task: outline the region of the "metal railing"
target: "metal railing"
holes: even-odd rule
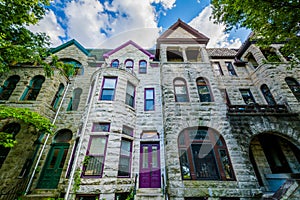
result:
[[[26,187],[29,181],[29,179],[28,177],[26,178],[19,179],[15,185],[7,190],[8,191],[2,190],[0,193],[0,199],[7,200],[14,200],[18,198],[20,196],[24,194]]]
[[[253,114],[257,113],[258,114],[283,114],[290,113],[285,105],[264,105],[254,104],[250,104],[248,105],[228,105],[228,113],[232,114],[236,113],[237,114],[247,114],[245,113],[251,114],[249,113]]]

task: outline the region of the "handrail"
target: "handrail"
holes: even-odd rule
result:
[[[246,105],[228,105],[228,112],[231,113],[270,113],[278,114],[281,113],[290,113],[285,105],[277,105],[279,104],[273,105],[265,105],[253,104],[250,104]]]
[[[137,180],[138,176],[138,174],[135,175],[134,187],[133,191],[133,195],[136,195],[137,185],[138,178]]]
[[[163,197],[165,194],[165,185],[164,176],[165,175],[161,174],[162,180],[162,191]]]
[[[0,199],[3,199],[2,197],[6,197],[4,199],[7,200],[13,200],[17,198],[19,194],[20,196],[24,191],[28,183],[29,179],[27,176],[27,178],[23,178],[18,181],[17,182],[14,186],[15,187],[12,187],[7,191],[6,192],[0,191]]]

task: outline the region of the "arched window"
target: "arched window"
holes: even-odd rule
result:
[[[195,127],[193,128],[188,128],[182,131],[179,135],[178,142],[179,156],[180,158],[181,172],[183,180],[234,180],[234,175],[232,167],[228,153],[226,145],[222,136],[212,129],[207,127]]]
[[[40,75],[36,75],[38,76],[33,77],[29,84],[25,90],[21,98],[21,100],[36,100],[37,97],[41,89],[42,85],[45,80],[45,77]]]
[[[15,139],[15,137],[20,130],[21,127],[20,124],[16,123],[11,123],[6,125],[5,125],[1,131],[3,133],[13,134],[12,135],[12,139]],[[11,148],[2,146],[1,144],[0,147],[0,169],[5,160]]]
[[[133,72],[133,67],[134,63],[133,60],[129,59],[125,61],[125,67],[127,71],[132,72]]]
[[[51,105],[53,108],[53,109],[57,109],[59,103],[62,98],[62,95],[64,90],[64,86],[61,82],[58,89],[58,91],[56,93],[52,102]]]
[[[288,77],[286,78],[285,79],[285,80],[289,87],[292,92],[298,101],[300,101],[300,85],[294,78]]]
[[[80,102],[80,98],[82,91],[82,89],[80,88],[76,88],[75,90],[74,88],[73,95],[70,100],[67,111],[76,111],[78,108]]]
[[[18,75],[15,75],[11,76],[5,81],[3,85],[0,89],[0,100],[8,100],[15,88],[17,83],[19,82],[20,78]]]
[[[139,63],[139,73],[147,73],[147,62],[145,60],[141,60]]]
[[[212,101],[212,97],[209,86],[208,82],[203,78],[198,78],[196,82],[197,82],[197,86],[199,97],[201,102],[210,102]]]
[[[119,66],[119,60],[117,59],[113,60],[111,63],[111,67],[116,68],[120,67]]]
[[[261,90],[263,94],[265,99],[269,105],[275,105],[276,103],[276,102],[273,96],[270,91],[270,90],[266,84],[264,84],[261,86]]]
[[[73,65],[75,71],[74,76],[81,75],[85,74],[84,73],[84,69],[81,63],[76,60],[68,58],[65,58],[60,60],[61,61],[64,63],[70,64]],[[69,76],[71,76],[71,74],[66,74]]]
[[[189,101],[187,88],[185,80],[181,78],[178,78],[174,79],[174,85],[175,101],[178,102],[187,102]]]

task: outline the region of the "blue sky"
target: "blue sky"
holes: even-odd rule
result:
[[[180,19],[210,38],[210,42],[208,43],[208,47],[216,47],[239,48],[248,36],[250,32],[249,30],[235,30],[229,33],[224,33],[224,26],[214,24],[210,21],[211,11],[210,0],[52,0],[49,11],[43,20],[40,21],[38,25],[29,27],[33,31],[46,32],[51,38],[52,46],[55,47],[71,39],[75,39],[86,48],[114,48],[124,43],[129,40],[132,40],[144,48],[154,48],[157,37],[166,30],[180,18]]]

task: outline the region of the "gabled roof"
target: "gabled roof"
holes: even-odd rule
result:
[[[139,50],[148,56],[149,56],[149,58],[153,59],[154,57],[154,55],[149,52],[141,47],[131,40],[128,41],[120,46],[108,52],[103,55],[104,58],[108,58],[111,55],[120,50],[129,45],[132,45]]]
[[[72,45],[74,45],[79,49],[87,56],[89,56],[90,55],[88,51],[78,42],[74,39],[71,40],[55,48],[51,49],[51,53],[55,53],[62,50],[63,49],[68,47]]]
[[[175,24],[174,24],[157,39],[157,44],[164,43],[174,44],[178,43],[185,44],[192,44],[194,43],[207,44],[209,40],[209,38],[195,29],[190,26],[179,19],[178,20]],[[172,37],[168,37],[173,33],[179,28],[181,28],[192,36],[192,37],[189,38],[183,37],[176,38]]]

